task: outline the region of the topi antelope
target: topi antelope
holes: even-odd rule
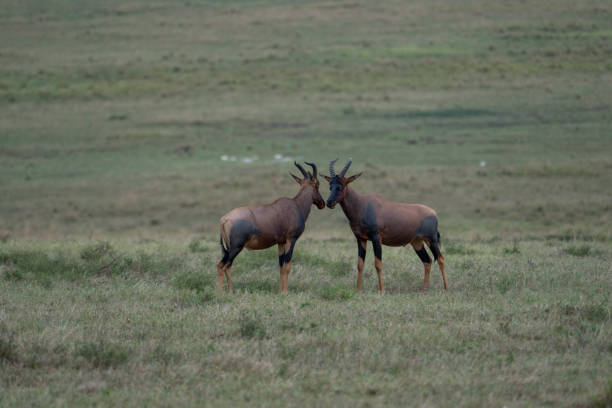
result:
[[[432,260],[424,247],[424,242],[428,245],[441,270],[445,290],[448,290],[444,266],[444,258],[440,251],[440,235],[437,228],[437,216],[434,210],[424,205],[389,202],[374,194],[360,194],[351,189],[349,184],[358,178],[362,172],[347,178],[344,176],[352,162],[351,158],[338,175],[333,168],[336,159],[330,162],[330,176],[322,176],[329,182],[331,192],[326,205],[333,209],[338,202],[349,221],[351,229],[357,239],[358,253],[358,272],[356,290],[360,292],[362,284],[362,275],[366,251],[367,240],[372,240],[375,258],[375,267],[377,271],[380,292],[384,292],[382,277],[382,244],[390,246],[404,246],[410,243],[425,266],[424,284],[425,291],[429,286],[429,278]]]
[[[304,178],[300,178],[291,174],[300,186],[300,190],[294,198],[280,198],[270,204],[236,208],[222,217],[220,221],[220,241],[223,258],[217,263],[218,283],[220,289],[224,288],[224,274],[227,281],[228,289],[232,292],[231,273],[232,262],[244,247],[253,250],[265,249],[277,243],[278,247],[280,274],[280,292],[286,294],[288,289],[288,276],[290,271],[292,254],[297,240],[303,232],[312,204],[316,205],[320,210],[326,206],[319,192],[319,182],[317,178],[317,168],[314,163],[304,162],[313,168],[313,173],[308,172],[299,164],[295,162],[295,166],[299,169]]]

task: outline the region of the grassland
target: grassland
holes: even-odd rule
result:
[[[611,256],[612,148],[611,125],[612,64],[610,3],[597,1],[547,1],[534,3],[357,1],[87,2],[33,0],[9,2],[0,9],[0,406],[132,405],[425,406],[611,406],[612,398]],[[316,161],[323,170],[332,157],[354,158],[353,170],[365,172],[354,187],[400,201],[426,203],[438,211],[451,291],[444,294],[435,268],[430,292],[421,292],[422,265],[409,250],[384,248],[386,295],[377,295],[370,248],[367,260],[364,293],[354,294],[356,247],[340,210],[313,211],[296,250],[287,297],[277,296],[278,276],[275,250],[241,254],[234,267],[234,295],[214,292],[218,218],[232,207],[295,194],[290,162],[274,159],[278,156]]]

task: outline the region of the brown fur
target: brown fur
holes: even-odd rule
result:
[[[336,187],[340,181],[342,189],[337,191],[337,197],[328,199],[328,206],[333,209],[338,202],[348,220],[352,231],[358,241],[358,245],[364,256],[367,240],[372,240],[375,253],[375,267],[377,271],[380,292],[385,292],[382,280],[382,249],[379,245],[396,246],[403,246],[411,244],[416,251],[422,250],[425,242],[429,247],[433,244],[438,245],[437,238],[434,243],[430,242],[430,237],[419,235],[419,228],[424,219],[431,216],[437,217],[436,212],[429,207],[421,204],[410,204],[387,201],[375,194],[358,194],[348,184],[357,179],[362,173],[346,178],[341,174],[335,176]],[[356,291],[361,291],[364,260],[359,255],[358,260],[358,271]],[[448,290],[444,266],[444,258],[440,252],[437,260],[441,271],[445,290]],[[424,289],[428,290],[431,262],[423,261],[425,273],[424,282]],[[333,177],[322,176],[331,184]],[[332,171],[333,161],[330,166],[330,172]]]
[[[360,195],[347,185],[343,199],[339,202],[343,211],[349,220],[351,229],[357,238],[368,239],[368,231],[360,221],[369,203],[375,212],[378,231],[382,244],[389,246],[404,246],[419,238],[415,234],[422,220],[429,215],[437,215],[433,209],[421,204],[408,204],[388,201],[375,194],[368,194]]]
[[[293,176],[300,185],[300,189],[294,198],[280,198],[270,204],[262,205],[247,206],[234,209],[223,216],[220,221],[220,232],[221,238],[226,248],[232,249],[231,234],[232,228],[237,222],[246,220],[256,228],[258,234],[251,234],[243,246],[251,250],[261,250],[278,244],[279,258],[283,256],[291,256],[295,242],[303,232],[305,224],[310,212],[311,205],[315,204],[320,209],[324,208],[324,202],[319,193],[319,181],[308,173],[308,177],[303,179]],[[217,264],[218,274],[218,285],[221,290],[224,286],[223,276],[224,274],[228,284],[228,288],[231,292],[231,272],[232,258],[225,262],[221,261]],[[288,289],[288,277],[291,265],[290,258],[280,266],[280,284],[279,291],[286,294]]]

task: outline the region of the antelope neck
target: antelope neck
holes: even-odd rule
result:
[[[304,220],[308,218],[312,203],[312,190],[311,192],[312,187],[309,185],[301,188],[293,199],[295,202],[299,210],[304,218]]]
[[[353,190],[347,185],[345,188],[346,189],[345,194],[343,200],[339,202],[343,211],[349,220],[355,220],[359,219],[360,212],[363,205],[362,200],[360,194]]]

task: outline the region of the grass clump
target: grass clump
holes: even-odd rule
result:
[[[180,289],[188,289],[200,292],[204,292],[211,288],[212,281],[212,277],[209,275],[205,275],[199,272],[193,271],[183,271],[178,274],[174,279],[174,286]]]
[[[203,244],[201,239],[194,239],[189,243],[188,247],[191,253],[203,253],[208,251],[208,248]]]
[[[105,368],[116,367],[128,361],[128,351],[119,345],[102,340],[85,342],[76,347],[75,352],[75,357],[82,357],[92,365],[97,368]]]
[[[507,255],[520,254],[520,249],[518,245],[518,241],[514,239],[512,248],[505,248],[503,249],[503,253]]]
[[[612,379],[610,379],[601,396],[593,398],[588,407],[591,408],[612,408]]]
[[[463,244],[456,242],[451,242],[453,241],[445,243],[444,248],[444,253],[450,255],[471,255],[475,253],[475,249],[466,248]]]
[[[354,297],[355,293],[353,290],[348,289],[343,286],[337,285],[339,286],[329,287],[323,289],[320,295],[322,299],[331,301],[334,300],[348,300]]]
[[[241,281],[236,281],[233,283],[235,290],[243,290],[250,293],[260,292],[265,293],[277,293],[279,288],[278,285],[278,281],[271,278],[269,279],[253,279]],[[290,292],[293,288],[290,282],[289,287]]]
[[[585,257],[591,254],[591,247],[588,245],[584,245],[580,246],[573,246],[563,249],[563,252],[569,255],[579,257]]]
[[[30,280],[37,281],[45,286],[51,286],[53,280],[59,278],[74,281],[81,279],[88,271],[78,261],[63,253],[56,253],[52,255],[40,250],[18,249],[4,248],[0,250],[0,263],[8,267],[8,271],[4,273],[5,279],[12,280]]]
[[[241,311],[239,319],[240,335],[242,338],[251,339],[261,339],[265,338],[267,333],[266,328],[260,317],[256,314],[252,312],[245,311]]]
[[[179,291],[179,303],[183,306],[201,306],[212,302],[219,299],[213,286],[212,277],[195,271],[188,271],[179,272],[174,279],[173,284]]]
[[[150,254],[140,250],[135,257],[126,257],[122,260],[121,265],[124,269],[143,274],[149,275],[153,277],[164,276],[170,271],[183,271],[188,270],[185,257],[178,255],[168,255],[163,253],[159,254]]]
[[[580,311],[581,316],[586,320],[593,323],[601,323],[607,320],[609,320],[610,316],[608,311],[606,307],[602,304],[595,305],[591,304],[589,305],[585,305]]]
[[[202,306],[213,302],[219,300],[219,298],[215,292],[211,288],[207,288],[201,291],[188,289],[180,290],[178,296],[178,304],[183,307]]]
[[[352,265],[348,260],[340,258],[341,259],[334,259],[302,251],[294,256],[294,262],[302,264],[310,268],[320,268],[338,277],[348,275],[352,269]]]
[[[14,363],[18,361],[17,346],[15,342],[15,336],[13,332],[7,328],[5,324],[0,324],[0,363]]]
[[[80,250],[80,258],[85,261],[92,262],[97,262],[108,256],[115,258],[116,252],[110,243],[106,241],[101,241],[94,244],[86,246]]]
[[[24,279],[24,276],[22,272],[14,268],[10,265],[3,265],[1,266],[0,267],[0,276],[6,280],[15,282],[20,281]]]
[[[66,346],[62,344],[58,344],[54,346],[51,346],[41,341],[28,345],[24,351],[23,361],[25,366],[32,369],[60,367],[67,365],[68,359],[68,350]]]
[[[156,361],[166,366],[180,362],[182,358],[181,354],[177,352],[171,350],[164,344],[157,344],[151,352],[149,356],[149,361]]]
[[[513,276],[508,274],[504,274],[500,276],[499,276],[497,280],[495,282],[495,286],[497,290],[498,290],[500,294],[504,294],[506,293],[512,288],[516,286],[516,278]]]

